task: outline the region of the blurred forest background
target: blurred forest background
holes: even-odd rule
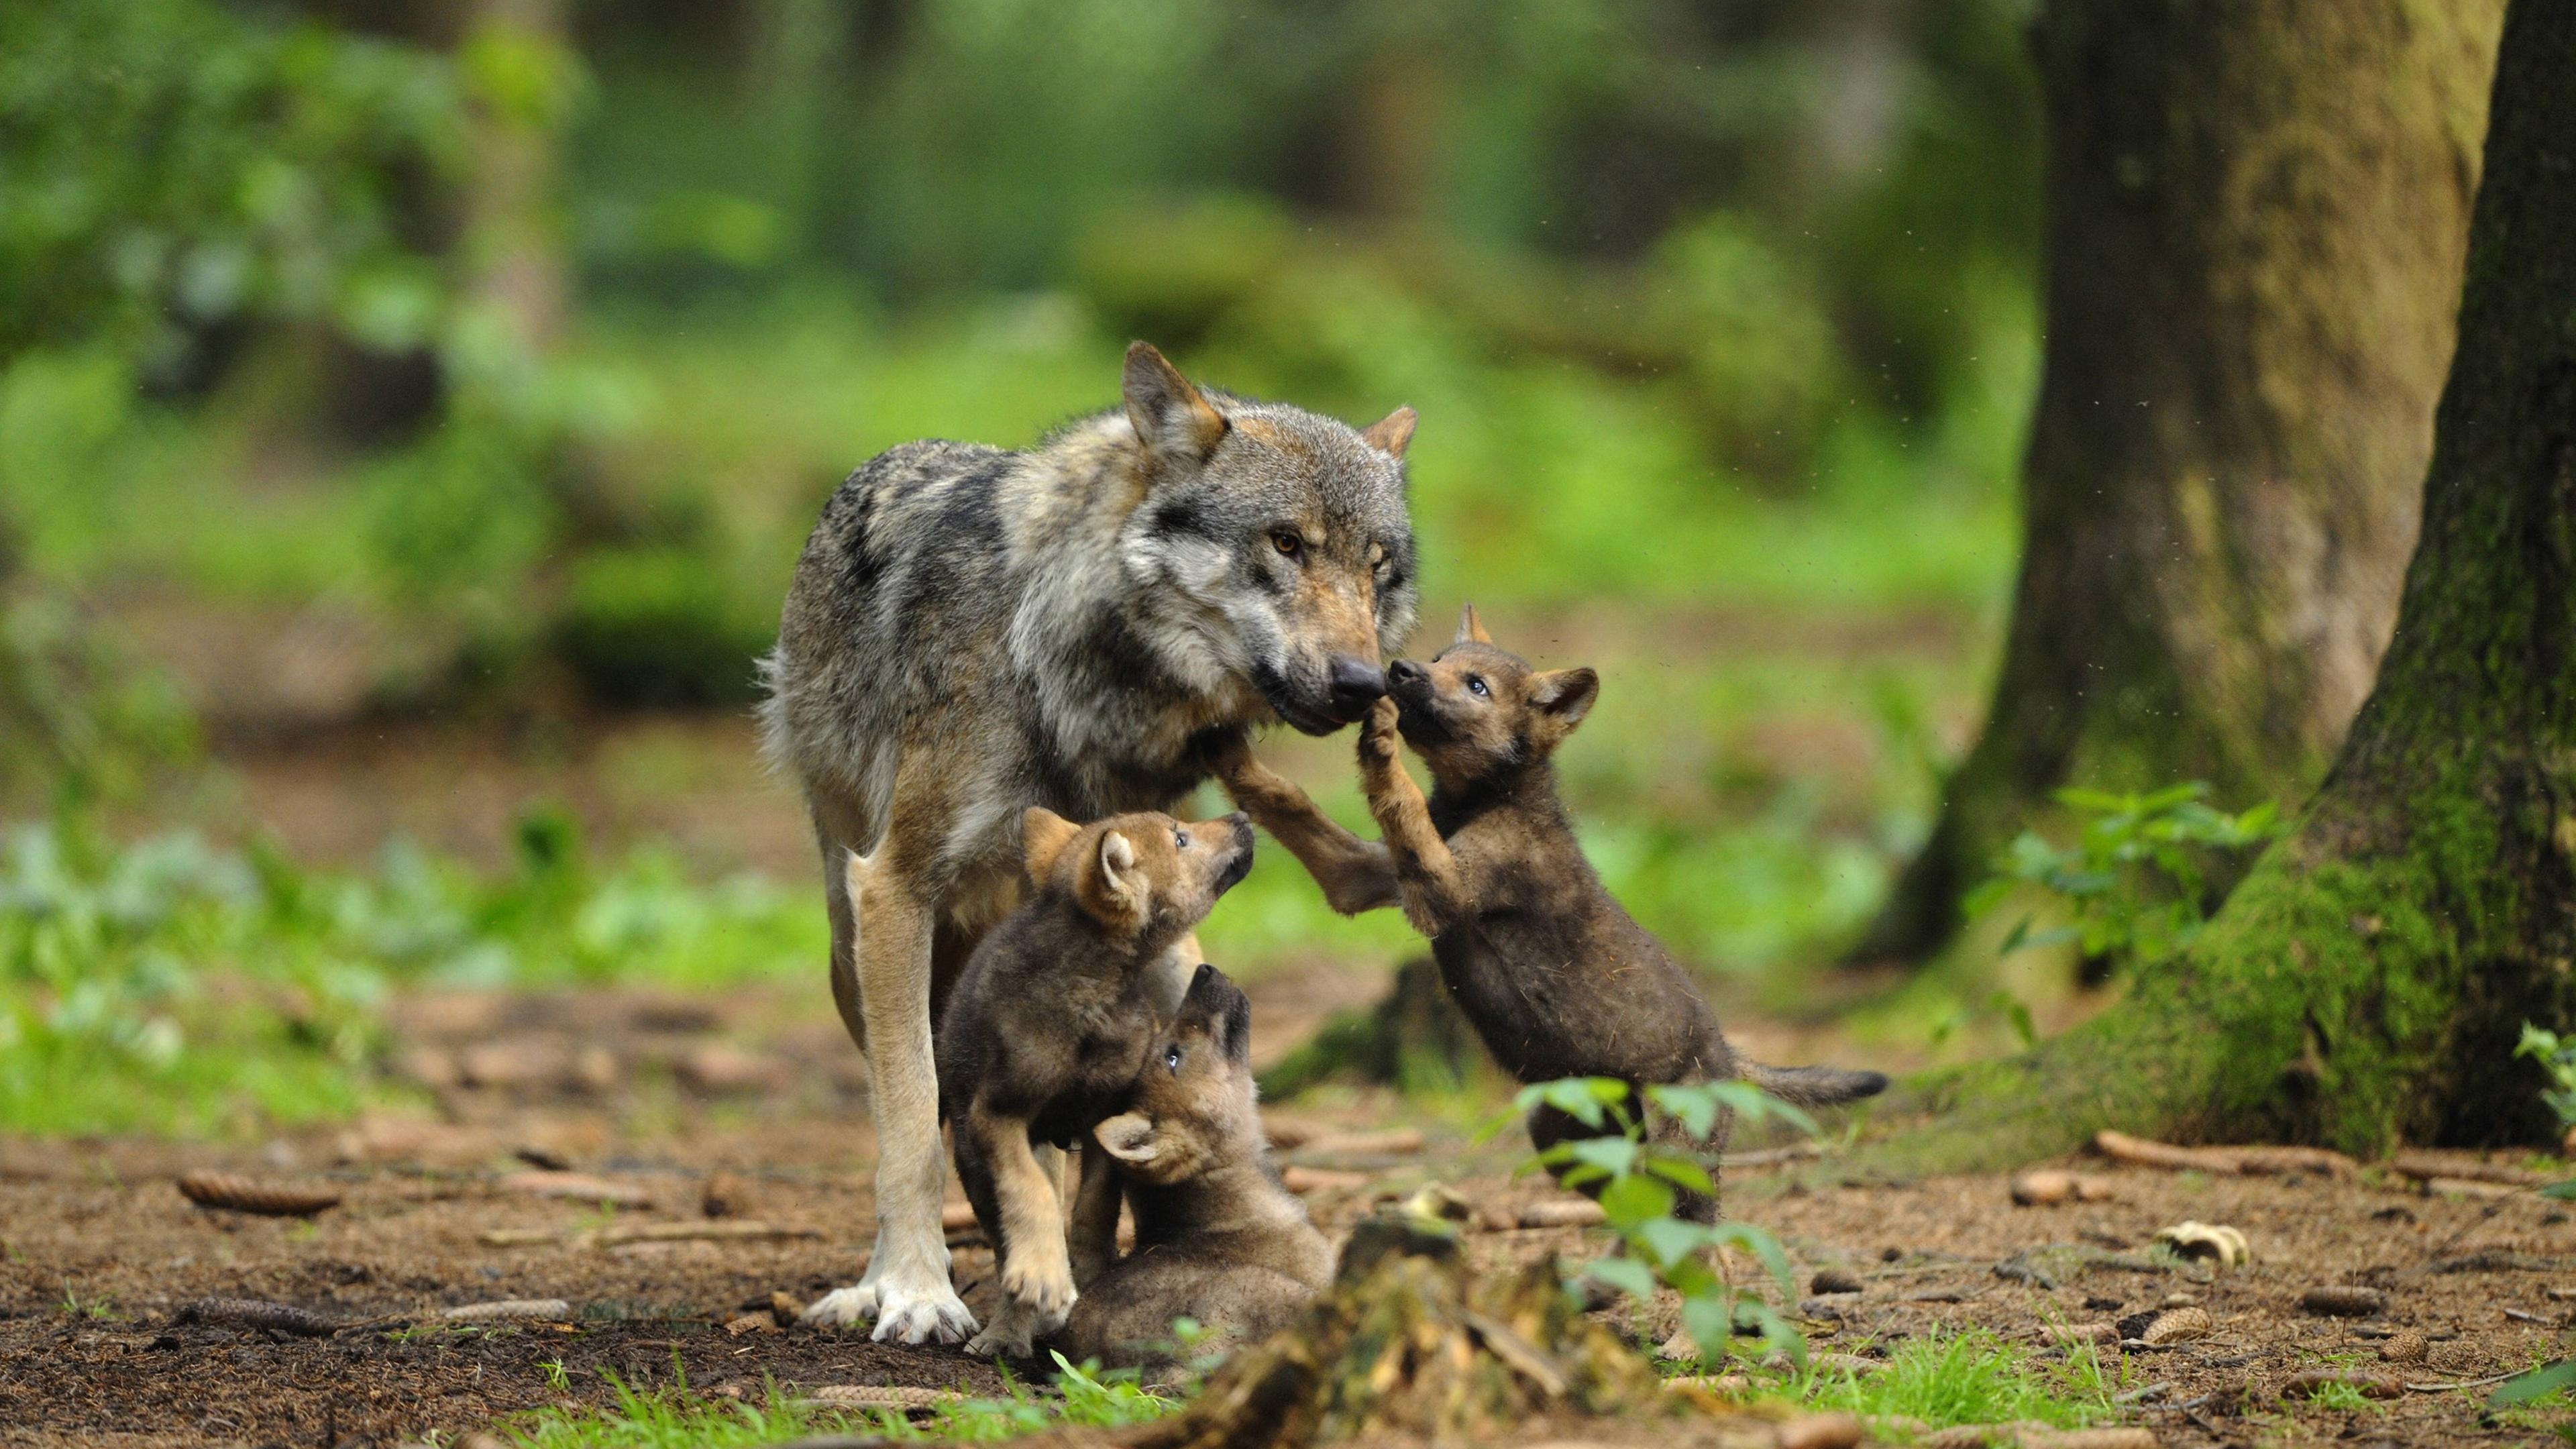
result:
[[[1825,966],[1859,932],[1931,822],[1939,772],[1967,743],[1994,663],[2017,550],[2014,480],[2035,382],[2039,131],[2023,0],[1556,0],[1534,5],[1046,0],[61,1],[0,7],[0,795],[0,1129],[229,1128],[349,1112],[377,1086],[381,999],[399,984],[778,983],[822,1011],[822,919],[798,805],[758,767],[746,704],[795,555],[824,497],[874,451],[922,435],[1022,445],[1065,416],[1114,404],[1121,346],[1148,337],[1199,378],[1364,420],[1409,402],[1429,648],[1462,598],[1540,660],[1600,666],[1605,700],[1565,760],[1590,850],[1630,907],[1739,1001],[1779,1013],[1853,995]],[[1210,953],[1237,972],[1391,964],[1412,942],[1394,913],[1344,923],[1275,852],[1210,924]],[[1852,1028],[1915,1060],[2031,1029],[2020,998],[1996,1005],[1990,944],[1976,966],[1877,995]],[[1349,819],[1348,738],[1269,747]]]

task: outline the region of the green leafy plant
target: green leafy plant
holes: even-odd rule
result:
[[[2542,1097],[2564,1126],[2576,1126],[2576,1040],[2526,1021],[2515,1055],[2539,1060],[2553,1083]],[[2527,1404],[2576,1385],[2576,1357],[2540,1366],[2497,1387],[2489,1402],[2501,1408]],[[2563,1201],[2576,1201],[2576,1179],[2548,1184],[2539,1190],[2542,1195]]]
[[[1993,875],[1970,893],[1962,904],[1970,916],[1985,914],[2025,887],[2036,887],[2064,903],[2072,919],[2062,926],[2034,930],[2036,915],[2019,921],[2002,943],[2002,952],[2073,942],[2089,958],[2124,957],[2135,963],[2160,960],[2185,948],[2205,923],[2205,900],[2213,858],[2260,847],[2287,830],[2272,801],[2233,814],[2207,805],[2208,786],[2191,781],[2140,794],[2065,788],[2055,799],[2083,820],[2075,845],[2061,849],[2034,832],[2024,832],[1997,858]]]
[[[1558,1143],[1533,1157],[1522,1171],[1549,1170],[1566,1186],[1594,1191],[1617,1246],[1613,1253],[1577,1266],[1571,1277],[1617,1290],[1648,1305],[1661,1285],[1681,1296],[1683,1323],[1707,1360],[1722,1359],[1739,1327],[1752,1329],[1767,1344],[1803,1362],[1806,1344],[1796,1328],[1758,1295],[1738,1288],[1723,1275],[1716,1249],[1732,1246],[1756,1257],[1785,1297],[1794,1296],[1794,1277],[1778,1239],[1755,1225],[1740,1222],[1694,1223],[1674,1216],[1679,1194],[1686,1190],[1714,1195],[1717,1186],[1706,1165],[1709,1145],[1723,1122],[1779,1120],[1813,1136],[1817,1126],[1803,1111],[1742,1082],[1648,1085],[1640,1098],[1627,1083],[1611,1078],[1574,1078],[1529,1085],[1514,1098],[1516,1115],[1549,1106],[1606,1135]]]

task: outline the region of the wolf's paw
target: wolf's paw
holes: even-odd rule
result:
[[[914,1284],[891,1273],[876,1285],[878,1297],[876,1325],[870,1337],[880,1342],[957,1344],[976,1332],[979,1325],[941,1273]]]
[[[964,1349],[969,1355],[984,1357],[1026,1358],[1033,1354],[1033,1341],[1037,1331],[1032,1324],[1025,1320],[1016,1325],[997,1320],[995,1324],[968,1341]]]
[[[1001,1279],[1002,1290],[1011,1303],[1052,1324],[1061,1324],[1078,1296],[1068,1266],[1061,1253],[1046,1255],[1025,1252],[1013,1255],[1012,1261],[1006,1266]]]
[[[878,1300],[876,1284],[864,1282],[860,1284],[834,1290],[809,1305],[802,1315],[800,1322],[820,1327],[842,1328],[868,1321],[876,1316]]]
[[[1372,702],[1361,729],[1357,745],[1359,760],[1363,767],[1383,767],[1391,765],[1396,759],[1400,748],[1398,726],[1399,711],[1394,699],[1382,697]]]

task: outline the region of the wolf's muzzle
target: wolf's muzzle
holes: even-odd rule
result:
[[[1231,823],[1233,836],[1232,855],[1222,869],[1215,886],[1215,893],[1221,894],[1246,877],[1251,869],[1254,858],[1254,834],[1249,816],[1240,810],[1220,818],[1219,823]]]

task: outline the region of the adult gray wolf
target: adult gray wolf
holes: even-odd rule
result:
[[[1771,1067],[1736,1054],[1688,972],[1608,892],[1582,852],[1557,791],[1551,756],[1594,706],[1600,681],[1589,667],[1541,671],[1493,643],[1469,606],[1451,645],[1426,664],[1400,659],[1388,664],[1389,696],[1372,704],[1357,745],[1362,784],[1382,840],[1363,842],[1323,816],[1297,787],[1232,746],[1221,768],[1236,801],[1328,885],[1328,899],[1399,903],[1414,927],[1429,937],[1445,984],[1498,1063],[1523,1083],[1595,1075],[1639,1085],[1741,1079],[1802,1107],[1839,1104],[1882,1092],[1888,1079],[1877,1072]],[[1530,1136],[1541,1149],[1588,1131],[1570,1115],[1544,1106],[1529,1119]],[[1428,801],[1399,761],[1398,735],[1422,757],[1436,784]],[[1715,1221],[1715,1197],[1685,1191],[1676,1212],[1687,1219]],[[1721,1152],[1731,1122],[1722,1118],[1708,1147]]]
[[[1402,461],[1415,416],[1402,408],[1362,432],[1300,409],[1198,388],[1142,342],[1127,350],[1120,409],[1071,422],[1026,452],[938,441],[900,445],[857,469],[826,505],[790,584],[777,647],[764,662],[766,747],[800,781],[823,857],[835,1004],[868,1060],[879,1143],[876,1245],[860,1283],[823,1296],[807,1317],[840,1325],[873,1317],[878,1340],[957,1342],[977,1327],[950,1284],[938,1214],[945,1173],[937,1125],[931,1011],[980,936],[1013,907],[1018,891],[1021,811],[1038,804],[1074,820],[1174,806],[1208,774],[1213,752],[1273,719],[1321,735],[1356,719],[1384,690],[1378,661],[1398,648],[1415,620],[1415,560]],[[1198,949],[1187,937],[1171,953],[1160,1005],[1176,1006]],[[849,897],[843,853],[870,855],[877,888]]]

